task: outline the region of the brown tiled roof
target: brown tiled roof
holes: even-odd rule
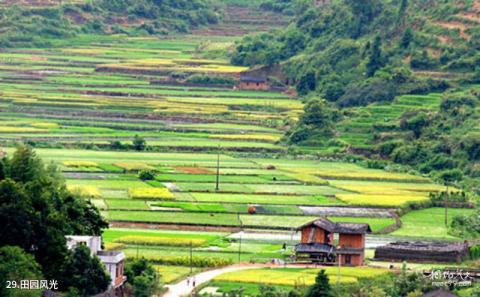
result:
[[[257,76],[250,74],[241,74],[240,77],[240,81],[245,82],[263,83],[267,82],[267,78],[263,76]]]
[[[336,224],[328,219],[324,217],[320,217],[320,218],[305,224],[299,227],[298,230],[302,229],[308,226],[316,226],[321,228],[325,230],[330,232],[334,232]]]
[[[338,222],[335,227],[335,231],[336,233],[349,234],[363,234],[372,232],[371,228],[370,228],[369,224],[361,223],[346,223]]]
[[[357,223],[349,223],[341,222],[335,223],[331,221],[325,217],[320,218],[305,224],[297,228],[298,231],[308,226],[316,226],[321,228],[329,232],[339,233],[344,234],[363,234],[368,233],[372,231],[369,224]]]

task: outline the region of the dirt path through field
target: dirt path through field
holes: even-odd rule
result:
[[[190,277],[189,280],[195,279],[196,287],[200,285],[210,281],[216,277],[225,273],[238,271],[250,269],[273,268],[281,268],[285,267],[292,268],[316,268],[320,266],[312,265],[289,265],[285,266],[281,265],[265,264],[238,264],[230,266],[213,270],[202,272]],[[192,292],[194,288],[192,285],[191,280],[189,284],[186,278],[184,280],[172,285],[167,285],[168,291],[161,297],[176,297],[189,296]]]
[[[198,286],[209,281],[222,274],[230,272],[239,271],[247,269],[257,269],[267,267],[267,265],[256,264],[252,264],[246,265],[238,264],[240,265],[235,265],[199,273],[189,278],[194,280],[195,278],[196,286]],[[161,297],[175,297],[188,296],[192,292],[194,288],[191,283],[192,282],[188,283],[188,279],[185,279],[173,285],[167,285],[168,291]]]

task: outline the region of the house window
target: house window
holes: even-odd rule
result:
[[[257,81],[256,86],[258,87],[260,85]]]

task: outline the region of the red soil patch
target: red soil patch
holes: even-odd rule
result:
[[[472,10],[476,12],[480,12],[480,0],[474,0],[472,8]]]
[[[436,22],[438,23],[434,23],[439,26],[450,30],[454,30],[458,29],[460,33],[460,36],[465,39],[469,39],[470,37],[465,31],[468,29],[470,29],[470,26],[460,22]]]
[[[65,14],[68,19],[77,24],[84,24],[87,20],[87,18],[80,13],[75,11],[69,11]]]
[[[440,57],[442,53],[441,50],[437,49],[429,48],[427,48],[427,52],[434,57],[438,58]]]
[[[214,174],[214,172],[206,168],[200,167],[175,167],[176,170],[183,173],[192,174]]]
[[[439,38],[437,39],[439,39],[441,43],[446,44],[452,44],[453,42],[453,40],[448,36],[441,35],[437,37]]]
[[[465,13],[461,13],[457,15],[459,17],[466,20],[473,22],[480,23],[480,12],[469,12]]]

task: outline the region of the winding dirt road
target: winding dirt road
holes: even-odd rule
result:
[[[270,267],[268,265],[256,264],[238,264],[240,265],[235,265],[208,271],[202,272],[190,277],[190,279],[195,279],[196,283],[196,287],[211,280],[220,275],[225,273],[243,270],[250,269],[257,269],[266,267]],[[161,297],[175,297],[188,296],[192,292],[194,288],[191,282],[187,285],[187,279],[185,279],[173,285],[167,285],[168,291]]]

